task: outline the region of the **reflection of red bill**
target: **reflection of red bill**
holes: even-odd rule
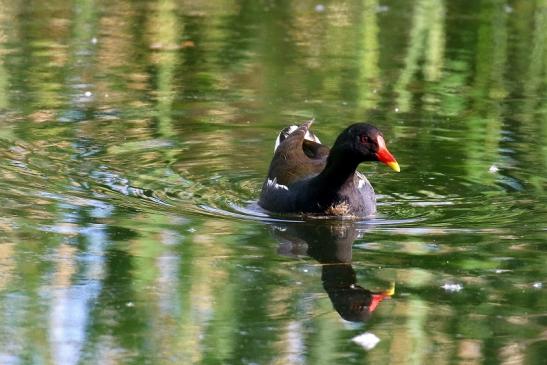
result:
[[[389,152],[387,148],[384,140],[382,136],[379,135],[377,138],[378,141],[379,149],[376,155],[379,161],[387,165],[395,171],[400,173],[400,168],[398,164],[393,155]]]
[[[392,283],[390,288],[387,290],[381,293],[375,294],[372,295],[372,300],[370,305],[369,306],[369,310],[371,314],[374,311],[381,301],[394,295],[395,291],[395,285],[396,284]]]

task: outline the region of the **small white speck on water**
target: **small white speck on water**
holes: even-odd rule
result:
[[[380,5],[376,8],[376,11],[377,13],[381,13],[389,11],[389,6],[385,5]]]
[[[352,338],[352,341],[362,346],[367,351],[371,350],[380,342],[380,338],[374,334],[370,332],[366,332],[362,334]]]
[[[446,283],[441,286],[442,290],[443,289],[447,292],[452,292],[452,293],[456,292],[460,292],[463,288],[463,285],[456,283]]]
[[[91,91],[87,91],[83,94],[87,97],[91,97],[92,96],[92,92]]]
[[[542,282],[534,282],[532,285],[534,288],[539,289],[543,288],[543,286]]]
[[[499,169],[496,165],[492,165],[490,166],[488,171],[493,174],[498,172],[499,170]]]
[[[319,13],[325,11],[325,5],[321,4],[317,4],[315,7],[315,11]]]
[[[133,307],[136,305],[132,302],[127,302],[126,305],[126,307]]]
[[[513,8],[509,5],[505,5],[504,7],[504,11],[509,14],[510,13],[514,12],[513,11]]]
[[[97,44],[98,40],[96,37],[94,37],[91,39],[91,43],[93,44]]]
[[[196,229],[192,227],[192,228],[187,229],[187,232],[194,233],[197,231]]]
[[[398,113],[399,112],[399,108],[395,108],[395,112]]]

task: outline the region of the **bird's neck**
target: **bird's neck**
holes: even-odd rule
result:
[[[335,150],[332,150],[328,157],[326,166],[322,172],[316,178],[319,185],[333,191],[339,190],[349,179],[353,179],[354,174],[358,166],[361,161],[353,157]]]

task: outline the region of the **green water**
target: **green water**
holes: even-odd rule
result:
[[[0,0],[0,364],[545,364],[547,353],[547,4],[546,0],[514,1],[258,1]],[[398,175],[382,164],[361,165],[379,195],[379,217],[368,221],[280,219],[257,209],[256,200],[271,157],[275,135],[283,126],[315,117],[314,131],[328,145],[347,124],[365,120],[380,127],[402,170]],[[370,313],[352,305],[386,289],[395,284],[395,294]],[[369,351],[351,339],[366,332],[381,340]]]

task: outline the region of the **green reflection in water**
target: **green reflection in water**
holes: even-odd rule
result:
[[[545,270],[547,147],[546,93],[547,69],[547,8],[544,0],[520,2],[390,1],[265,2],[247,1],[0,1],[0,363],[88,364],[105,363],[284,363],[541,363],[547,355],[545,333]],[[362,166],[379,195],[381,216],[371,222],[323,221],[293,223],[276,221],[253,206],[271,155],[274,138],[281,126],[314,116],[316,133],[329,145],[343,127],[357,119],[370,119],[381,127],[404,172],[396,175],[377,165]],[[367,313],[369,294],[381,292],[395,281],[395,296],[382,302],[373,313]],[[369,352],[351,339],[367,331],[381,339]],[[367,321],[351,322],[357,312]]]
[[[360,64],[359,84],[360,86],[359,105],[357,118],[363,118],[362,109],[367,110],[375,108],[379,102],[378,89],[381,85],[379,62],[380,51],[378,41],[378,35],[379,31],[377,21],[377,10],[379,5],[377,1],[363,1],[362,30],[362,43],[359,48],[361,54],[359,58]]]
[[[423,69],[424,78],[428,81],[435,81],[439,79],[443,62],[444,40],[443,24],[444,18],[444,2],[436,0],[423,0],[415,3],[414,12],[409,38],[409,48],[406,54],[404,65],[401,75],[394,88],[398,92],[397,107],[401,112],[409,112],[411,107],[410,103],[413,95],[408,89],[419,68],[419,62],[425,59]]]

